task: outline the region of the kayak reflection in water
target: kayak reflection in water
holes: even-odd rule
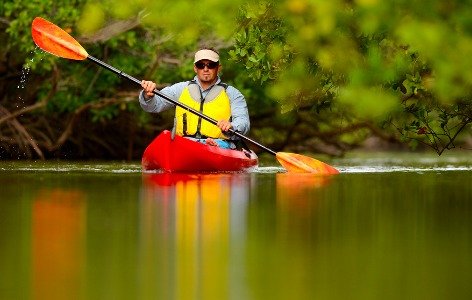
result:
[[[180,107],[175,107],[175,123],[173,131],[178,135],[190,138],[209,145],[230,149],[242,148],[242,142],[237,136],[227,136],[227,130],[232,129],[244,135],[248,133],[250,126],[249,116],[246,101],[241,92],[235,88],[222,82],[218,74],[222,67],[219,60],[219,53],[214,48],[203,48],[195,53],[194,62],[194,70],[196,75],[192,80],[176,83],[162,89],[162,93],[218,121],[217,126]],[[143,80],[140,85],[144,88],[139,95],[139,103],[146,112],[159,113],[176,106],[153,93],[156,88],[156,82]]]

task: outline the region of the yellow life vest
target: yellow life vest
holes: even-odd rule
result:
[[[210,117],[215,120],[230,120],[231,114],[230,100],[226,92],[226,87],[224,84],[220,84],[213,86],[205,98],[202,97],[199,86],[194,82],[192,81],[183,91],[178,101]],[[198,133],[203,136],[214,138],[219,138],[223,139],[227,138],[217,126],[188,111],[181,107],[177,106],[175,111],[176,125],[176,134],[183,136],[189,135],[194,137]]]

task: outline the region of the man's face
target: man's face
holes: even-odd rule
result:
[[[197,75],[197,76],[201,83],[205,83],[210,84],[214,83],[216,81],[220,66],[218,62],[213,62],[209,60],[200,60],[194,64],[194,70]]]

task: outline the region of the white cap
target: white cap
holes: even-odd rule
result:
[[[218,62],[219,60],[219,55],[215,51],[208,49],[204,49],[197,51],[195,54],[195,58],[194,63],[205,59],[205,60],[209,60],[214,62]]]

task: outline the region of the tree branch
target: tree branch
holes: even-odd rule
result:
[[[44,159],[44,156],[41,150],[38,146],[35,140],[28,132],[24,126],[18,121],[18,120],[14,119],[10,121],[10,123],[18,132],[23,137],[21,140],[23,143],[28,144],[32,147],[38,156],[42,159]],[[0,105],[0,112],[8,116],[12,114],[4,107]]]
[[[56,65],[54,65],[53,68],[53,75],[52,86],[48,94],[42,99],[34,104],[20,109],[13,112],[10,112],[0,119],[0,125],[3,123],[15,118],[26,113],[28,113],[34,111],[38,109],[46,106],[46,105],[52,97],[56,94],[59,75],[59,73]]]
[[[91,109],[96,109],[116,104],[122,103],[126,103],[135,101],[136,97],[136,92],[124,92],[116,95],[116,98],[104,98],[98,102],[84,104],[75,111],[69,120],[64,130],[60,136],[54,144],[47,145],[48,151],[52,151],[56,150],[62,146],[66,142],[73,132],[74,126],[78,119],[81,114]]]
[[[82,43],[93,43],[104,42],[122,33],[130,30],[140,25],[141,23],[141,19],[146,16],[142,10],[137,16],[131,19],[125,20],[121,20],[113,22],[102,28],[96,32],[92,35],[84,36],[77,38]]]

